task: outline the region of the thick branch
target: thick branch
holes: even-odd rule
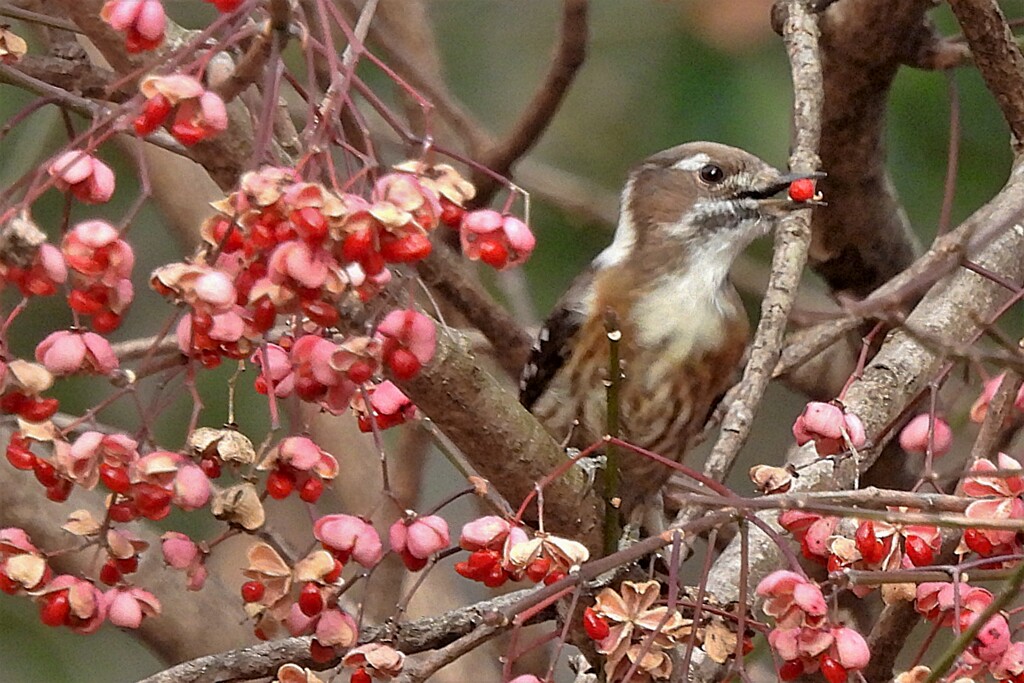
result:
[[[487,479],[515,506],[534,491],[535,482],[541,481],[565,462],[565,453],[533,416],[520,405],[516,398],[479,366],[464,344],[451,336],[455,331],[439,334],[436,358],[415,379],[400,383],[401,387],[466,455],[475,468]],[[586,544],[594,552],[600,548],[600,501],[580,468],[573,467],[545,488],[543,518],[545,528],[554,533],[572,537]]]
[[[950,0],[950,5],[960,24],[971,50],[974,62],[995,98],[1013,134],[1017,153],[1024,152],[1024,57],[998,4],[993,0]]]
[[[890,88],[901,63],[934,38],[925,13],[934,4],[929,0],[846,0],[831,5],[821,17],[821,41],[825,96],[822,113],[821,153],[822,167],[829,175],[819,184],[829,206],[814,210],[810,256],[811,267],[824,277],[832,290],[863,297],[908,266],[918,246],[885,167],[885,111]]]

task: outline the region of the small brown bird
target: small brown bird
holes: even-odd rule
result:
[[[710,142],[691,142],[654,154],[631,172],[622,196],[619,222],[612,244],[574,281],[544,325],[521,377],[520,400],[558,438],[579,449],[590,445],[607,433],[607,382],[609,378],[609,341],[604,320],[612,312],[621,330],[619,349],[623,376],[619,388],[620,432],[624,440],[679,462],[726,390],[732,385],[748,340],[749,324],[737,292],[727,277],[735,259],[754,238],[768,233],[784,213],[799,204],[774,196],[805,175],[785,174],[743,150]],[[625,516],[658,493],[672,472],[661,464],[630,452],[620,455],[621,507]]]

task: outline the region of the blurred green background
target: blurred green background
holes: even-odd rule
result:
[[[690,0],[594,0],[591,15],[591,39],[587,61],[555,121],[529,158],[591,182],[604,195],[616,196],[630,166],[652,152],[689,140],[709,139],[743,147],[778,165],[784,165],[789,145],[790,81],[782,43],[768,27],[769,0]],[[434,0],[429,6],[450,89],[494,134],[500,135],[509,128],[547,69],[561,8],[550,0]],[[5,683],[131,681],[160,668],[157,662],[131,638],[109,627],[88,638],[40,626],[30,603],[0,595],[0,680]],[[889,147],[892,176],[924,244],[931,240],[939,213],[948,139],[949,103],[945,76],[904,69],[897,80],[890,107]],[[1008,131],[978,74],[966,68],[955,76],[961,97],[963,135],[954,224],[986,201],[1004,181],[1009,166]],[[540,245],[525,270],[536,309],[543,316],[571,279],[610,240],[610,227],[536,201],[531,214]],[[51,110],[44,110],[0,141],[0,187],[5,187],[64,143],[63,126]],[[141,277],[157,264],[177,258],[158,212],[147,208],[133,225]],[[765,418],[756,436],[759,450],[777,451],[789,443],[788,426],[799,409],[797,400],[776,389],[769,403],[781,419]],[[69,318],[56,300],[33,308],[31,319],[20,321],[13,351],[27,355],[43,330]],[[75,216],[119,215],[137,194],[121,148],[109,146],[100,153],[118,169],[118,203],[102,209],[75,207]],[[117,339],[156,331],[148,310],[166,311],[138,278],[138,303]],[[168,2],[170,15],[192,26],[211,16],[209,6],[194,0]],[[180,428],[191,406],[183,399],[164,417],[162,435],[171,449],[180,446]],[[0,86],[0,122],[21,109],[31,98],[7,86]],[[66,411],[82,410],[91,398],[83,383],[71,383],[60,396]],[[34,212],[41,225],[55,225],[61,208],[52,191]],[[261,402],[249,402],[239,419],[261,435],[266,418]],[[213,401],[205,425],[224,420],[222,401]],[[957,31],[946,10],[934,14],[946,33]],[[205,387],[222,387],[227,373],[212,373]],[[1008,12],[1020,14],[1020,3],[1004,3]],[[768,253],[764,243],[753,250],[763,259]]]

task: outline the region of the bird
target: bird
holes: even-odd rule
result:
[[[618,388],[619,431],[621,439],[680,463],[727,389],[734,384],[748,341],[749,323],[738,293],[727,275],[736,258],[756,237],[766,235],[789,210],[807,205],[779,195],[794,181],[823,175],[784,173],[745,150],[713,142],[688,142],[651,155],[630,172],[621,196],[619,221],[611,244],[573,281],[540,330],[520,377],[520,401],[563,445],[583,449],[607,434],[607,387],[610,382],[608,320],[615,321],[621,339],[617,342],[621,373]],[[624,519],[642,517],[650,506],[660,510],[658,493],[671,474],[671,468],[641,455],[619,449],[619,509]]]

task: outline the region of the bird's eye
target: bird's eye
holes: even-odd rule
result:
[[[706,164],[699,169],[699,175],[702,181],[711,184],[715,184],[720,182],[724,179],[725,174],[721,167],[713,164]]]

